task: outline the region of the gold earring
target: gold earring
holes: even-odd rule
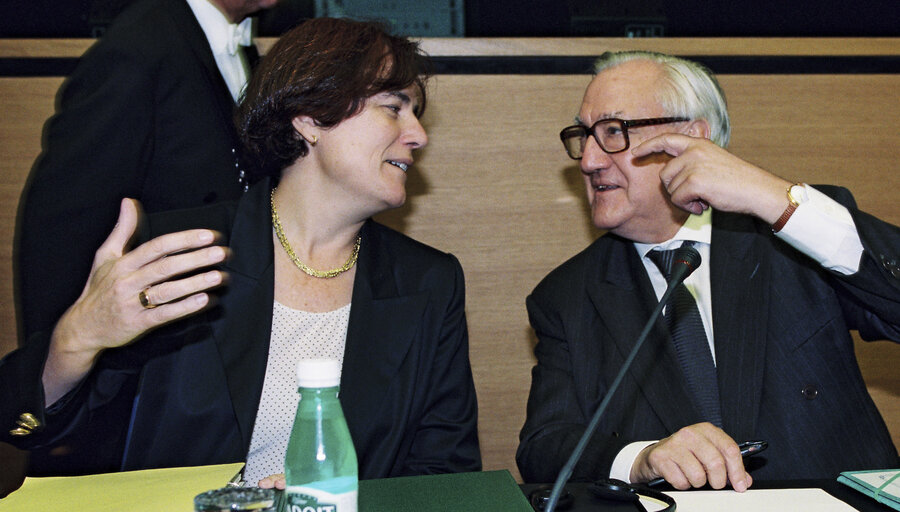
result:
[[[315,135],[313,135],[312,138],[312,140],[308,142],[312,145],[314,145],[317,143],[318,137]]]

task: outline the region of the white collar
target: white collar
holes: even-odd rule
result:
[[[680,246],[682,242],[688,240],[704,244],[709,245],[711,241],[712,209],[709,208],[699,215],[690,214],[685,222],[671,239],[660,243],[644,243],[634,242],[635,247],[642,258],[646,256],[648,252],[658,247],[662,250],[674,249]]]
[[[232,55],[236,52],[238,44],[248,47],[251,43],[252,18],[246,18],[239,24],[232,23],[219,9],[208,0],[186,0],[206,36],[214,55],[228,54]]]

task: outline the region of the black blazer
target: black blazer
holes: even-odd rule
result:
[[[772,235],[770,228],[746,216],[714,212],[711,248],[711,284],[718,378],[724,430],[737,441],[767,439],[770,448],[749,465],[756,479],[834,478],[842,470],[897,467],[898,456],[888,431],[869,396],[857,365],[849,330],[857,328],[864,339],[900,339],[900,230],[856,210],[848,193],[842,189],[844,202],[850,209],[865,248],[860,271],[849,277],[829,272]],[[631,241],[607,234],[547,276],[527,300],[530,321],[539,339],[526,421],[521,432],[517,461],[525,481],[553,481],[622,365],[656,303],[650,280]],[[692,405],[664,324],[660,320],[654,328],[610,405],[573,476],[583,480],[607,475],[616,453],[631,441],[660,439],[702,419]]]
[[[140,199],[146,212],[199,206],[216,201],[239,198],[241,192],[233,149],[239,147],[232,121],[233,100],[216,65],[206,37],[185,0],[139,0],[119,16],[104,36],[86,53],[58,93],[56,114],[45,124],[43,151],[35,163],[20,202],[16,270],[23,340],[36,331],[50,328],[80,293],[88,275],[94,252],[114,226],[122,196]]]
[[[43,359],[40,349],[26,348],[11,354],[6,371],[0,362],[0,389],[13,406],[0,405],[0,424],[6,425],[23,412],[34,412],[46,428],[25,438],[10,438],[3,429],[1,439],[49,456],[55,447],[77,448],[86,467],[71,468],[66,460],[67,472],[97,471],[96,464],[114,464],[123,470],[245,461],[263,383],[272,319],[274,276],[268,182],[261,182],[238,203],[219,205],[189,212],[167,212],[150,218],[149,235],[198,227],[222,230],[234,255],[224,267],[231,277],[214,307],[206,313],[159,330],[125,348],[106,352],[86,380],[48,415],[41,415],[32,390],[7,391],[7,384],[18,389],[16,373],[26,382],[38,382]],[[426,246],[370,220],[364,226],[354,286],[341,383],[341,400],[358,456],[360,479],[477,470],[481,467],[476,421],[477,406],[469,359],[462,270],[456,258]],[[121,460],[97,460],[101,444]],[[46,338],[37,337],[28,344],[46,348]]]

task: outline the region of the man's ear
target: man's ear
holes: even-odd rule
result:
[[[311,145],[315,145],[318,140],[321,130],[321,129],[315,121],[314,119],[308,116],[297,116],[292,119],[292,125],[298,135]]]
[[[709,139],[711,131],[709,124],[705,119],[695,119],[697,120],[692,120],[688,130],[688,134],[693,137],[699,137]]]

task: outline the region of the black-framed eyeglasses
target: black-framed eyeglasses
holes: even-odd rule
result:
[[[601,149],[608,154],[619,153],[629,148],[630,144],[628,133],[628,128],[665,124],[691,120],[684,117],[661,117],[630,120],[611,118],[599,120],[589,128],[583,125],[575,125],[564,128],[560,133],[560,137],[569,156],[573,159],[581,159],[586,145],[588,133],[592,134]]]

